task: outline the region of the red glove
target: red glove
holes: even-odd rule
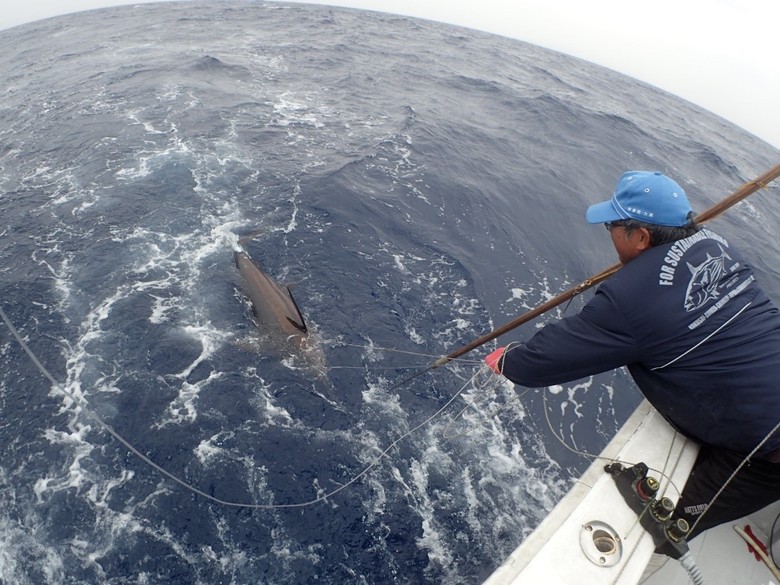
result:
[[[769,554],[766,546],[753,532],[750,525],[746,525],[744,529],[745,533],[750,537],[755,544],[756,547],[760,548],[765,555]],[[750,544],[748,544],[748,551],[754,555],[757,561],[761,562],[761,556],[754,547]]]
[[[497,374],[502,374],[503,364],[503,358],[506,347],[500,347],[485,357],[485,362],[492,371]]]

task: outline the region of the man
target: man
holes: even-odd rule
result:
[[[631,171],[622,176],[611,199],[587,208],[586,221],[605,224],[623,267],[600,287],[580,313],[541,328],[528,342],[500,348],[485,358],[489,368],[518,384],[533,387],[555,385],[626,365],[642,393],[675,428],[701,445],[701,450],[674,514],[694,524],[712,498],[747,455],[765,441],[701,519],[690,538],[708,528],[747,515],[780,498],[780,432],[771,433],[780,421],[780,313],[756,283],[752,270],[728,241],[710,230],[697,227],[684,190],[671,179],[658,172]]]

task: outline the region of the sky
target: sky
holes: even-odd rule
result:
[[[322,2],[307,2],[401,14],[463,26],[522,40],[596,63],[658,87],[706,109],[732,122],[780,149],[780,70],[777,58],[780,54],[780,35],[778,31],[780,0],[326,0]],[[145,3],[153,0],[5,0],[0,16],[0,29],[67,13],[103,7]]]

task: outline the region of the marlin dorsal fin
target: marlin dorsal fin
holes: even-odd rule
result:
[[[298,319],[296,320],[287,315],[287,319],[289,322],[303,333],[307,333],[307,327],[305,321],[301,312],[295,300],[289,287],[285,287],[287,291],[289,297],[292,303],[296,310]]]

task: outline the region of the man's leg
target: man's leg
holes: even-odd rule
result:
[[[695,530],[689,534],[688,539],[692,539],[703,531],[726,522],[736,520],[760,509],[780,498],[780,464],[774,463],[761,459],[754,459],[745,464],[708,510],[708,504],[743,460],[742,456],[726,450],[707,447],[702,447],[689,478],[675,509],[674,517],[685,518],[692,527],[701,516]]]

